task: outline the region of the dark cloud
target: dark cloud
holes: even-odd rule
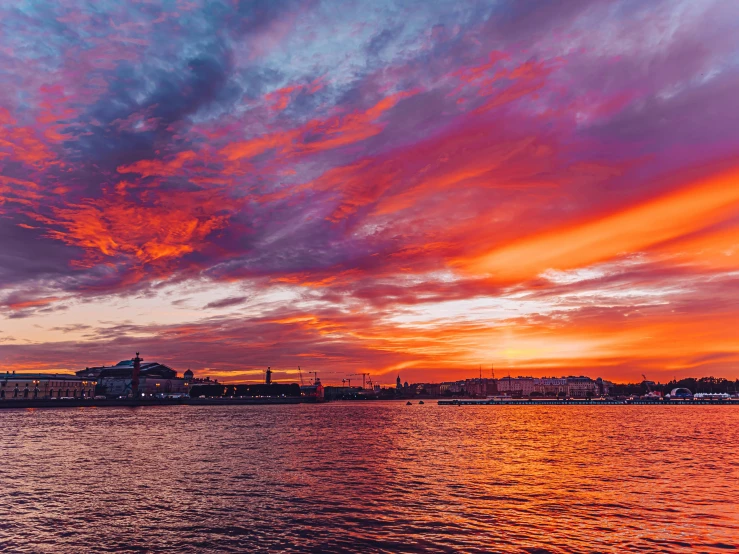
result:
[[[21,222],[34,222],[22,217],[0,218],[0,235],[2,242],[0,249],[0,283],[6,287],[29,281],[42,280],[57,280],[70,274],[70,262],[79,257],[80,252],[77,248],[67,247],[45,237],[45,231],[40,228],[29,229],[19,226]]]
[[[246,35],[258,33],[271,25],[287,16],[292,16],[298,8],[305,8],[317,3],[312,0],[305,2],[294,0],[238,0],[234,12],[228,11],[224,16],[224,23],[238,35]]]
[[[221,308],[236,306],[245,303],[249,298],[245,296],[241,296],[239,297],[230,297],[215,301],[209,303],[204,306],[204,309]]]
[[[398,26],[391,28],[387,28],[382,30],[371,38],[366,48],[369,56],[377,56],[381,55],[383,51],[387,47],[400,36],[403,30],[403,26]]]
[[[51,331],[58,331],[64,333],[76,332],[86,330],[92,329],[92,326],[84,324],[67,324],[69,325],[58,326],[50,328]]]

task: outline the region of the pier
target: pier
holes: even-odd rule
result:
[[[688,405],[734,405],[739,406],[739,400],[734,399],[724,400],[666,400],[662,401],[646,400],[601,400],[577,399],[557,400],[553,399],[549,400],[543,399],[465,399],[439,400],[437,405],[457,406],[507,405],[525,406],[536,405],[546,405],[550,406],[567,405],[589,406],[606,405],[638,405],[661,406]]]
[[[172,406],[177,405],[199,406],[244,405],[295,404],[301,403],[301,398],[297,397],[220,397],[192,398],[184,397],[182,398],[148,398],[134,399],[130,398],[118,399],[89,399],[85,398],[69,399],[12,399],[0,401],[0,410],[7,409],[41,409],[82,408],[93,407],[97,408],[116,407]]]

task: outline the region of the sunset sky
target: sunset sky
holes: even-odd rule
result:
[[[696,376],[739,378],[739,1],[383,1],[75,1],[20,1],[0,5],[0,362],[3,370],[64,371],[117,362],[134,356],[226,380],[259,379],[268,365],[280,380],[296,380],[298,366],[335,383],[351,373],[369,371],[380,383],[451,380],[496,371],[496,375],[591,375],[618,381]]]

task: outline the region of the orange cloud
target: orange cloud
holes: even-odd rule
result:
[[[38,138],[35,130],[29,127],[10,127],[6,126],[4,137],[0,137],[0,158],[4,156],[2,150],[13,159],[24,163],[37,169],[41,169],[56,159],[55,154]]]
[[[53,218],[49,218],[46,223],[63,227],[63,230],[51,230],[48,235],[70,244],[86,248],[93,262],[101,256],[129,255],[144,263],[153,263],[181,257],[202,247],[210,233],[225,226],[230,214],[224,213],[225,201],[213,192],[180,192],[171,191],[156,196],[153,202],[139,205],[134,198],[121,199],[120,194],[106,196],[99,200],[92,200],[82,204],[56,209]]]
[[[279,154],[311,153],[340,147],[358,142],[379,134],[384,127],[376,121],[386,112],[402,99],[417,93],[415,90],[396,93],[383,99],[366,111],[334,116],[325,119],[309,121],[299,129],[270,133],[246,141],[231,143],[219,151],[229,162],[245,158],[252,158],[271,149],[277,150]]]
[[[343,116],[338,116],[323,120],[315,120],[308,123],[303,129],[303,135],[316,136],[315,140],[305,141],[299,146],[300,151],[307,153],[326,150],[343,146],[364,140],[380,133],[384,127],[376,121],[387,111],[396,105],[400,100],[417,94],[418,90],[400,92],[383,99],[365,112],[354,113]]]
[[[25,180],[17,179],[0,175],[0,207],[6,203],[14,203],[28,206],[32,206],[38,202],[43,196],[38,192],[39,188],[37,184],[33,182]]]
[[[286,86],[267,94],[264,98],[270,110],[274,112],[280,112],[287,108],[294,94],[305,91],[310,94],[315,93],[324,86],[320,79],[317,79],[307,84],[295,84]]]
[[[474,257],[455,260],[453,264],[475,274],[488,274],[499,281],[518,281],[532,278],[549,269],[566,270],[584,266],[610,259],[626,253],[638,252],[665,241],[702,229],[737,213],[739,209],[739,172],[735,170],[704,179],[690,186],[601,218],[560,227],[517,240]]]
[[[244,158],[252,158],[269,150],[274,149],[282,151],[288,150],[298,135],[297,131],[286,131],[288,132],[274,133],[265,135],[246,141],[231,143],[219,151],[227,160],[232,161],[238,160]]]
[[[153,160],[141,160],[129,165],[122,165],[117,168],[118,173],[139,173],[142,177],[157,176],[171,176],[176,175],[181,168],[189,161],[198,157],[194,151],[184,151],[179,153],[171,161]]]
[[[699,233],[695,236],[686,237],[666,244],[655,251],[655,255],[662,261],[675,265],[685,265],[697,267],[702,270],[715,271],[727,271],[739,269],[739,225],[733,225],[726,228]]]
[[[29,308],[45,306],[55,302],[61,299],[60,297],[45,297],[43,298],[38,298],[29,300],[13,302],[9,303],[8,307],[13,310],[20,310]]]

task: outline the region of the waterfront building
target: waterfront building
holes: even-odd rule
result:
[[[97,380],[80,377],[74,374],[18,373],[14,372],[6,372],[4,376],[0,375],[0,400],[26,399],[77,398],[88,398],[94,396]]]
[[[598,391],[600,395],[606,396],[610,395],[615,386],[615,384],[607,380],[605,380],[600,377],[598,377],[595,381]]]
[[[682,387],[671,389],[670,396],[671,399],[693,399],[693,394],[689,389]]]
[[[191,371],[189,379],[177,376],[177,372],[166,365],[156,362],[147,362],[141,364],[139,380],[139,392],[144,396],[167,395],[187,395],[193,380]],[[105,367],[87,368],[77,373],[96,373],[100,391],[108,397],[128,396],[132,394],[133,360],[124,360],[113,366]]]
[[[464,385],[464,391],[470,396],[480,398],[484,398],[490,395],[493,395],[497,393],[497,389],[495,381],[493,379],[483,378],[474,378],[465,380]]]
[[[453,395],[462,393],[463,389],[463,385],[459,382],[444,382],[439,385],[440,395]]]
[[[598,387],[595,381],[589,377],[581,376],[577,377],[571,376],[566,378],[567,382],[568,396],[575,398],[584,398],[599,395]]]
[[[534,381],[534,390],[542,396],[551,397],[564,396],[568,394],[567,379],[563,378],[546,377],[544,378],[536,378]]]
[[[365,398],[373,396],[361,387],[355,386],[327,386],[323,388],[324,399],[328,401],[337,400],[342,400]]]
[[[440,384],[426,383],[421,385],[420,384],[421,389],[419,394],[422,395],[432,397],[436,397],[440,396]]]
[[[566,396],[576,398],[583,398],[600,395],[608,395],[614,386],[611,382],[600,378],[596,380],[583,376],[558,377],[549,377],[536,378],[530,377],[502,378],[497,380],[497,392],[501,394],[507,394],[514,397],[525,397],[535,394],[550,397]]]
[[[499,393],[506,393],[514,397],[525,397],[531,395],[535,390],[535,381],[533,377],[517,377],[515,378],[508,377],[497,380],[497,389]]]
[[[258,398],[294,398],[299,399],[301,396],[301,388],[297,383],[283,384],[279,383],[237,384],[216,384],[215,381],[204,381],[198,382],[190,388],[189,394],[193,398],[204,397],[208,398],[221,397]]]
[[[308,402],[323,402],[325,399],[325,390],[317,374],[313,383],[308,385],[300,385],[300,395],[303,401]]]

